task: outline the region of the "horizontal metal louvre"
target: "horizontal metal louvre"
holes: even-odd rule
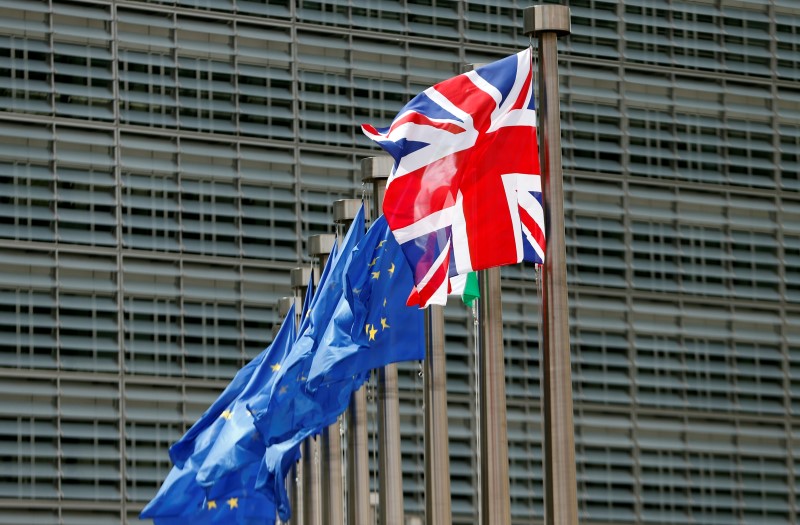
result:
[[[278,298],[289,294],[288,269],[306,261],[308,235],[335,231],[330,215],[333,200],[361,196],[360,160],[378,151],[358,129],[362,122],[384,127],[414,94],[475,64],[489,62],[525,46],[519,2],[434,0],[401,2],[347,1],[161,0],[124,2],[0,0],[0,398],[0,523],[132,524],[170,469],[167,449],[204,411],[239,368],[271,342]],[[798,414],[800,407],[800,107],[800,23],[794,1],[570,0],[573,34],[559,40],[566,227],[580,519],[587,524],[790,523],[796,520]],[[539,283],[534,270],[525,264],[502,269],[512,523],[543,521]],[[474,524],[478,509],[474,317],[454,299],[446,312],[453,523]],[[400,365],[404,501],[408,518],[424,516],[423,432],[420,364]],[[374,381],[368,388],[370,429],[376,428]]]

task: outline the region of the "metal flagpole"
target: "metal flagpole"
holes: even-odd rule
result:
[[[295,325],[299,328],[302,309],[302,304],[309,281],[311,273],[311,268],[295,268],[290,273],[290,282],[295,296],[291,298],[283,298],[289,300],[281,309],[281,315],[285,316],[293,302],[295,305]],[[304,504],[302,479],[303,469],[298,467],[298,462],[290,468],[288,489],[292,514],[289,522],[294,525],[302,525],[304,522],[303,504]]]
[[[342,475],[342,448],[340,428],[340,419],[323,432],[323,469],[322,506],[329,511],[323,515],[323,525],[344,525],[344,489]],[[349,228],[355,218],[361,203],[361,199],[342,199],[333,202],[333,217],[334,223],[343,225],[345,229]],[[366,425],[364,425],[364,457],[365,465],[367,460],[366,437]],[[347,495],[354,493],[352,482],[348,472],[347,482],[352,485]],[[355,453],[351,448],[346,451],[349,459]],[[348,436],[358,429],[347,427]],[[350,410],[352,410],[352,400],[358,393],[352,393]],[[366,392],[362,387],[361,392]],[[348,414],[347,419],[352,419]],[[368,496],[368,484],[366,490]]]
[[[304,509],[305,525],[322,525],[323,514],[322,477],[322,468],[321,463],[326,463],[330,460],[320,443],[329,429],[324,429],[322,438],[318,440],[311,438],[305,440],[303,446],[303,461],[304,471],[303,475],[304,489]],[[310,256],[319,258],[320,268],[324,268],[337,238],[333,233],[309,236],[308,252]],[[337,424],[336,436],[339,437]]]
[[[347,486],[345,491],[347,500],[346,512],[348,525],[369,525],[369,462],[368,449],[367,414],[366,385],[362,387],[351,395],[350,403],[345,415],[346,427],[346,478]],[[355,217],[362,202],[360,199],[345,199],[335,201],[333,209],[334,222],[340,222],[348,226]],[[337,525],[344,521],[332,522]]]
[[[559,5],[541,5],[525,8],[524,13],[524,32],[539,38],[539,113],[542,150],[540,154],[547,244],[543,276],[543,413],[544,436],[545,518],[547,524],[573,525],[578,523],[572,391],[568,310],[561,154],[559,84],[557,54],[557,37],[570,34],[571,28],[569,7]]]
[[[503,337],[500,267],[478,271],[480,294],[477,308],[478,314],[478,371],[479,427],[480,511],[481,525],[510,524],[510,496],[508,472],[508,450]],[[475,69],[484,64],[475,63],[470,66]]]
[[[287,490],[291,508],[292,508],[292,518],[285,524],[298,524],[302,523],[302,513],[298,514],[297,509],[301,508],[297,501],[302,501],[302,495],[297,485],[297,469],[296,464],[291,467],[287,477]],[[297,295],[290,297],[283,297],[278,300],[278,310],[280,319],[285,319],[291,305],[297,301]],[[280,329],[280,324],[275,324],[272,329],[273,339]]]
[[[425,485],[426,523],[430,525],[448,525],[452,524],[449,458],[449,442],[446,382],[446,362],[444,350],[444,307],[437,305],[430,305],[425,312],[426,353],[425,358],[424,377],[425,435]]]
[[[379,450],[379,521],[381,525],[404,525],[404,518],[400,440],[400,423],[398,389],[398,376],[396,364],[390,364],[378,370],[378,428]],[[382,212],[383,199],[387,180],[393,165],[392,158],[388,156],[379,156],[362,159],[362,181],[373,183],[373,192],[374,216],[378,217]]]
[[[478,306],[479,340],[480,442],[481,496],[481,516],[483,525],[510,524],[510,501],[508,467],[508,449],[502,319],[501,284],[500,267],[479,271],[480,296]]]

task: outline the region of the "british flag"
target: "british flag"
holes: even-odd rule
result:
[[[531,53],[529,49],[444,81],[420,93],[403,108],[387,129],[363,125],[363,132],[392,156],[395,162],[388,181],[383,207],[384,214],[414,273],[416,291],[421,306],[446,303],[449,277],[492,267],[517,263],[523,260],[543,264],[545,248],[545,233],[536,131],[536,117],[532,84]]]

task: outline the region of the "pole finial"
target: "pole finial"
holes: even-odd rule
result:
[[[560,5],[536,5],[524,9],[523,14],[523,31],[525,35],[530,36],[546,32],[555,32],[557,36],[563,36],[571,34],[570,10],[568,6]]]
[[[309,266],[293,268],[290,272],[290,282],[291,288],[300,288],[308,286],[311,276],[313,269]]]
[[[309,237],[308,242],[308,252],[311,257],[316,257],[330,254],[336,241],[336,236],[333,234],[317,234]]]
[[[337,224],[345,224],[354,220],[362,203],[361,199],[340,199],[333,202],[333,221]]]
[[[296,305],[297,299],[293,296],[291,297],[283,297],[278,300],[278,312],[280,317],[283,318],[288,314],[289,310],[292,305]]]
[[[362,159],[361,163],[362,179],[363,182],[372,182],[378,179],[388,179],[392,169],[394,161],[392,157],[388,155],[379,155]]]

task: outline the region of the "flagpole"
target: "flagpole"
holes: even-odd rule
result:
[[[330,456],[329,452],[338,445],[339,452],[341,448],[340,435],[338,429],[338,423],[335,423],[322,431],[320,440],[309,438],[304,441],[303,450],[303,461],[304,471],[303,475],[304,489],[305,525],[322,525],[323,515],[323,490],[322,475],[332,461],[340,461],[340,455]],[[336,240],[336,236],[332,234],[310,235],[308,245],[308,252],[310,256],[319,258],[320,268],[324,268]],[[339,490],[341,490],[341,478],[339,478]],[[335,431],[331,432],[331,427],[335,427]]]
[[[398,389],[398,374],[396,364],[390,364],[378,370],[378,428],[379,450],[379,520],[381,525],[404,525],[404,515],[402,481],[402,469],[400,445],[400,423]],[[363,159],[361,166],[363,182],[373,182],[373,193],[374,217],[379,217],[382,213],[382,206],[387,180],[393,165],[392,157],[387,156],[377,156]]]
[[[351,395],[350,403],[345,415],[346,427],[346,496],[347,500],[346,513],[347,525],[369,525],[369,496],[370,492],[369,481],[369,466],[366,387],[362,387]],[[344,224],[347,228],[351,224],[357,213],[362,201],[358,199],[344,199],[335,201],[333,206],[334,222]]]
[[[345,414],[347,443],[346,458],[346,481],[348,485],[347,494],[347,524],[366,525],[369,511],[369,475],[366,416],[366,390],[363,386],[357,391],[352,393],[348,409]],[[345,229],[349,228],[355,218],[362,203],[361,199],[342,199],[333,202],[333,219],[335,224],[342,224]],[[339,461],[338,470],[330,468],[328,474],[333,486],[338,483],[340,492],[334,492],[339,508],[332,510],[330,519],[324,525],[340,525],[344,523],[343,499],[341,473],[341,465]],[[341,444],[339,456],[341,459]]]
[[[478,372],[479,422],[480,487],[479,516],[481,525],[510,524],[510,494],[508,476],[508,451],[503,336],[500,267],[477,271],[480,293],[478,304]],[[484,64],[474,63],[469,69],[476,69]]]
[[[300,468],[298,468],[298,463],[292,466],[289,473],[289,490],[290,504],[292,511],[292,517],[289,522],[295,525],[301,525],[305,523],[304,516],[303,479],[303,464],[301,459]],[[299,267],[290,270],[290,280],[291,286],[294,292],[295,314],[295,322],[298,329],[302,321],[303,302],[305,298],[307,289],[312,280],[312,275],[316,274],[311,267]]]
[[[274,340],[280,330],[282,323],[286,321],[286,316],[292,304],[294,303],[295,297],[282,297],[276,302],[278,313],[278,322],[273,325],[271,331]],[[297,491],[294,485],[294,466],[292,466],[287,477],[287,491],[291,507],[294,509],[295,507]],[[280,518],[276,518],[276,525],[287,525],[290,523],[281,521]],[[291,523],[298,523],[296,520]]]
[[[543,402],[545,498],[545,517],[547,525],[574,525],[578,523],[576,476],[568,309],[561,153],[561,141],[557,38],[571,33],[569,7],[559,5],[539,5],[524,9],[524,32],[528,35],[536,35],[539,40],[539,73],[540,93],[538,106],[542,149],[540,157],[541,163],[547,246],[543,274]]]
[[[478,307],[479,339],[480,456],[481,482],[481,517],[483,525],[510,524],[510,499],[508,469],[508,449],[502,315],[500,267],[495,267],[479,271],[480,295]]]
[[[425,312],[425,325],[426,347],[424,375],[425,437],[425,485],[426,523],[430,525],[448,525],[452,523],[447,402],[446,379],[446,361],[444,347],[444,307],[437,305],[430,305]]]

